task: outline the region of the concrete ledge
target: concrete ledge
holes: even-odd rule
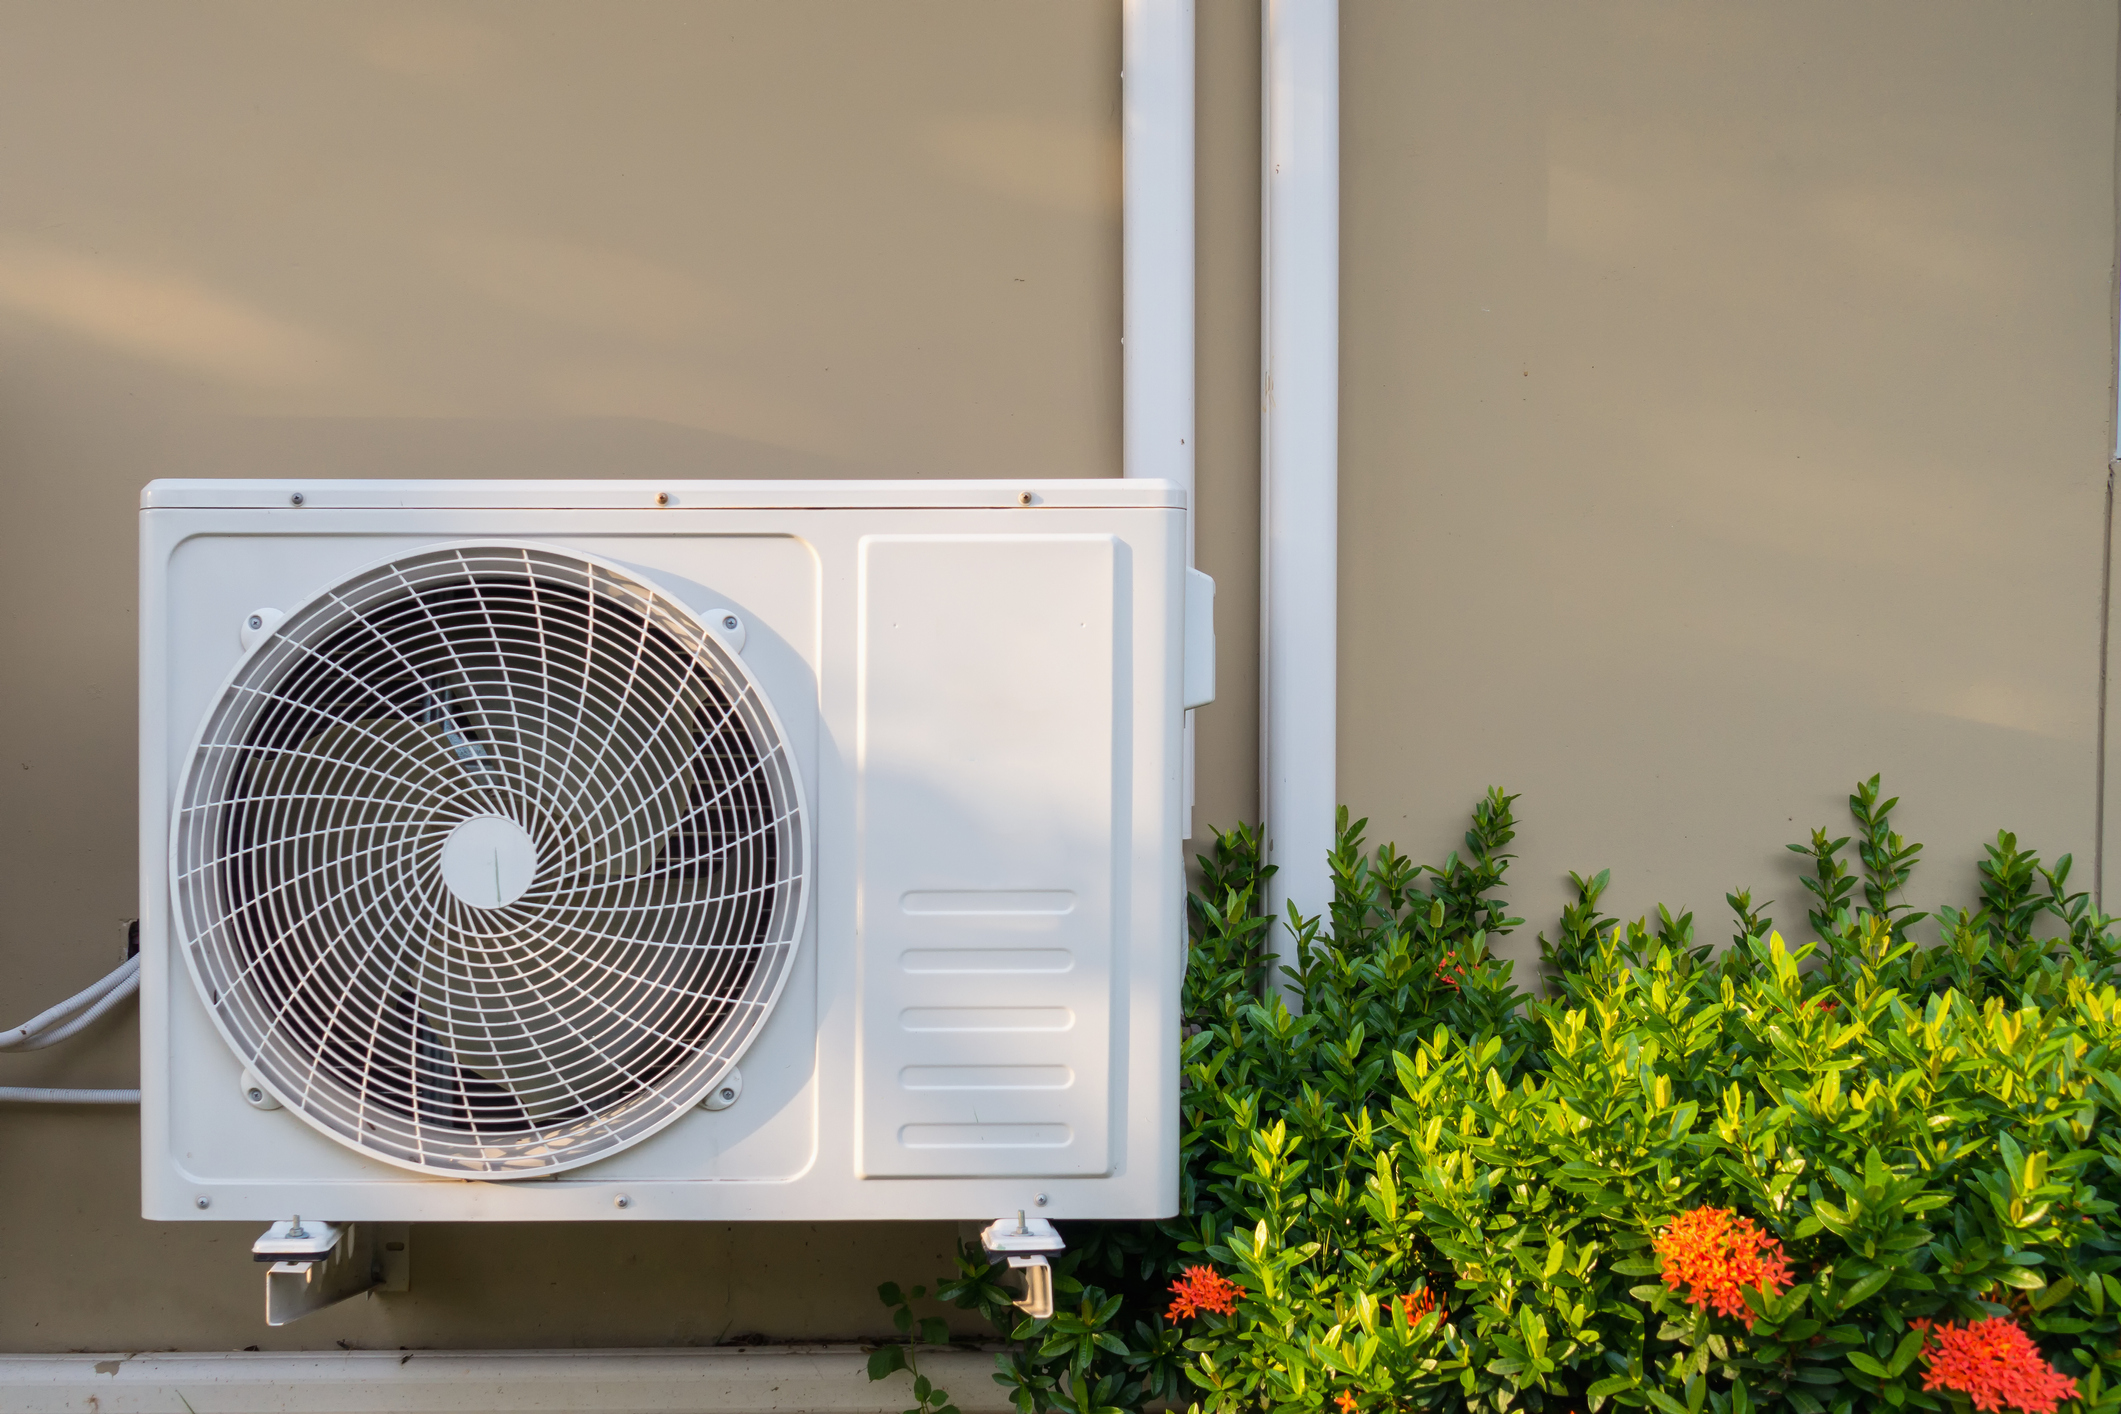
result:
[[[826,1346],[506,1352],[397,1351],[0,1355],[0,1414],[520,1414],[692,1414],[898,1414],[913,1403],[908,1376],[868,1382],[861,1346]],[[921,1354],[922,1371],[947,1390],[966,1414],[1000,1414],[1011,1407],[993,1375],[993,1353],[939,1349]]]

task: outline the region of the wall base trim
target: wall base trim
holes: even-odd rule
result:
[[[866,1379],[866,1350],[854,1345],[637,1350],[210,1352],[123,1354],[0,1355],[0,1414],[529,1414],[692,1414],[898,1414],[912,1402],[909,1378],[902,1373],[875,1384]],[[995,1355],[981,1351],[939,1350],[920,1355],[923,1373],[948,1390],[966,1414],[997,1414],[1012,1407],[994,1380]]]

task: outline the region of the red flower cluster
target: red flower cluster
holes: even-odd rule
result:
[[[1445,987],[1455,991],[1460,989],[1461,982],[1468,974],[1467,968],[1462,964],[1455,953],[1446,955],[1438,961],[1434,970],[1437,981]]]
[[[1190,1266],[1171,1286],[1174,1298],[1166,1318],[1173,1321],[1191,1317],[1202,1311],[1209,1311],[1227,1316],[1235,1314],[1235,1302],[1246,1294],[1244,1288],[1205,1266]]]
[[[1422,1290],[1395,1297],[1400,1306],[1407,1325],[1411,1326],[1430,1312],[1440,1308],[1432,1289],[1425,1286]]]
[[[2030,1338],[2016,1322],[2001,1318],[1989,1318],[1959,1326],[1916,1320],[1909,1324],[1930,1334],[1923,1351],[1926,1390],[1951,1389],[1969,1394],[1976,1410],[1997,1411],[2014,1408],[2032,1414],[2053,1414],[2061,1400],[2077,1396],[2076,1383],[2045,1362]]]
[[[1696,1307],[1743,1319],[1750,1330],[1755,1320],[1741,1293],[1745,1287],[1755,1287],[1771,1297],[1789,1286],[1791,1270],[1783,1247],[1751,1221],[1726,1209],[1698,1208],[1677,1216],[1655,1241],[1665,1284]]]

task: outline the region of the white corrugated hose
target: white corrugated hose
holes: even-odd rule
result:
[[[0,1033],[0,1052],[23,1052],[46,1048],[74,1036],[137,993],[139,982],[139,959],[136,955],[92,985],[16,1027]],[[0,1103],[13,1102],[71,1104],[138,1104],[141,1093],[136,1089],[91,1089],[0,1086]]]

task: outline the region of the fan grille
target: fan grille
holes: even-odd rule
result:
[[[369,569],[298,609],[239,669],[208,718],[179,792],[172,847],[174,904],[193,978],[229,1044],[283,1103],[341,1142],[400,1166],[449,1176],[526,1177],[576,1166],[640,1141],[698,1102],[744,1051],[774,1004],[797,944],[805,892],[801,792],[777,721],[744,667],[682,607],[616,568],[550,547],[477,544],[435,549]]]

